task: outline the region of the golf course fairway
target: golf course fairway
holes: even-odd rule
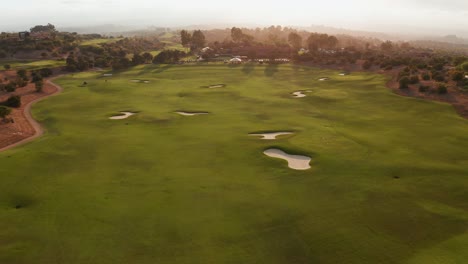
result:
[[[46,134],[35,141],[0,153],[0,263],[11,264],[92,264],[265,263],[376,264],[397,263],[414,264],[465,263],[468,259],[468,121],[457,115],[451,105],[398,96],[385,87],[386,76],[367,73],[354,73],[340,77],[336,71],[289,65],[243,65],[233,66],[216,64],[187,66],[165,65],[139,66],[123,72],[112,72],[112,77],[103,77],[102,72],[80,73],[59,78],[55,82],[65,90],[60,95],[41,101],[32,108],[33,115],[45,128]],[[290,154],[311,157],[310,170],[290,170],[286,161],[264,155],[266,149],[279,149]],[[272,140],[261,140],[248,134],[290,130],[293,135]],[[305,98],[297,99],[290,96],[294,91],[310,91]],[[122,112],[138,113],[121,120],[109,120]],[[191,117],[180,116],[177,111],[210,113]],[[216,84],[226,85],[215,89],[206,88]],[[332,76],[326,81],[318,81],[322,76]]]

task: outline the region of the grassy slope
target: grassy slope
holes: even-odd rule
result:
[[[48,67],[49,68],[53,68],[58,67],[65,66],[66,63],[65,60],[38,60],[34,61],[11,61],[1,62],[0,66],[2,70],[4,65],[9,64],[13,70],[21,69],[34,70]]]
[[[87,40],[80,43],[80,46],[99,46],[100,44],[116,42],[124,38],[99,38],[101,39],[97,39]]]
[[[449,105],[396,96],[384,87],[384,76],[357,74],[341,77],[336,72],[289,66],[218,66],[145,66],[115,75],[107,82],[96,73],[85,73],[57,80],[65,89],[64,93],[35,105],[33,113],[48,129],[48,135],[27,145],[0,154],[0,263],[339,263],[461,263],[468,258],[468,177],[468,123],[457,115]],[[294,171],[287,168],[285,161],[265,157],[261,151],[270,146],[278,146],[296,153],[307,153],[313,157],[313,170]],[[297,135],[274,142],[265,142],[246,135],[260,130],[296,130]],[[123,110],[142,111],[138,115],[122,121],[107,120],[108,116]],[[209,111],[211,116],[183,117],[172,114],[174,110]],[[305,99],[291,99],[289,92],[312,89]],[[226,83],[227,88],[207,89],[199,86]],[[128,82],[135,78],[152,80],[149,84]],[[329,82],[317,82],[317,77],[332,76]],[[78,87],[84,80],[90,84],[87,88]]]

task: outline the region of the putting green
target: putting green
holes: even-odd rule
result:
[[[100,73],[82,73],[56,80],[64,89],[62,94],[39,103],[33,107],[33,114],[47,129],[46,135],[26,145],[0,153],[0,263],[80,263],[152,263],[373,263],[463,263],[468,256],[468,122],[457,115],[450,105],[397,96],[384,86],[385,76],[356,73],[322,82],[319,77],[336,76],[339,72],[303,67],[246,64],[237,66],[220,65],[202,66],[141,66],[116,74],[106,82]],[[271,148],[312,158],[312,169],[301,171],[289,169],[285,160],[267,157],[262,152]],[[286,131],[294,132],[294,136],[274,141],[260,140],[248,134],[254,131]],[[173,113],[182,109],[211,113],[190,119]],[[123,111],[139,113],[125,120],[117,121],[108,118]],[[290,97],[294,91],[313,91],[300,100]],[[217,83],[228,85],[220,89],[201,88]],[[148,84],[131,83],[135,79],[150,80]],[[79,87],[86,80],[87,87]]]

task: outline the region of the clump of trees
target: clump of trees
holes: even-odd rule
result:
[[[242,29],[235,27],[234,26],[231,30],[231,36],[232,40],[236,43],[242,43],[246,45],[249,45],[254,39],[254,37],[250,35],[246,34],[243,33]]]
[[[156,56],[154,57],[153,62],[153,63],[158,64],[166,64],[175,63],[179,61],[179,60],[187,55],[185,52],[178,50],[166,50],[161,52]]]
[[[303,40],[301,36],[298,33],[294,32],[290,32],[288,36],[288,41],[291,46],[292,46],[293,50],[297,52],[299,50],[302,48],[302,44]]]
[[[204,47],[206,43],[206,39],[204,33],[200,30],[195,30],[192,34],[186,30],[182,30],[180,33],[182,45],[185,46],[189,46],[191,50],[191,52],[195,52],[198,51]]]

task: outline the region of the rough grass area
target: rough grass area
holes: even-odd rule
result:
[[[4,65],[10,65],[12,70],[24,69],[29,70],[35,70],[45,68],[53,68],[65,66],[66,64],[65,60],[38,60],[34,61],[4,61],[0,62],[0,69],[3,70]]]
[[[468,122],[457,115],[450,105],[397,96],[385,87],[386,77],[378,75],[357,73],[323,82],[317,80],[324,76],[336,76],[339,72],[284,65],[196,66],[146,65],[116,74],[106,81],[99,73],[83,73],[57,80],[65,92],[34,105],[33,114],[47,129],[46,135],[36,141],[0,154],[0,263],[126,264],[131,263],[251,263],[392,264],[464,263],[468,258]],[[296,171],[288,168],[285,160],[268,158],[262,151],[272,147],[312,157],[312,170]],[[295,131],[295,136],[273,141],[256,140],[247,134],[253,131],[286,131]],[[202,110],[211,114],[188,118],[173,113],[180,109]],[[125,120],[108,120],[109,114],[129,110],[140,113]],[[291,92],[313,90],[300,100],[291,98]],[[205,89],[200,87],[218,83],[227,84],[224,89]],[[132,79],[150,80],[148,84],[131,83]],[[84,80],[89,84],[80,88]]]

